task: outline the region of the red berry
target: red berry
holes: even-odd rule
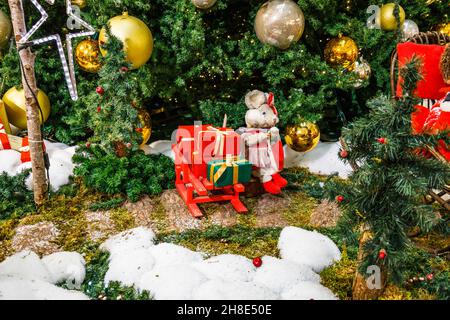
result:
[[[378,256],[380,260],[384,260],[386,258],[387,254],[386,250],[382,249],[379,253]]]
[[[427,280],[431,281],[434,277],[435,276],[431,273],[426,276]]]
[[[386,138],[380,137],[382,138],[378,138],[376,139],[378,143],[379,142],[381,144],[386,144]]]
[[[125,73],[129,70],[128,67],[124,66],[120,68],[120,72]]]
[[[87,142],[86,144],[86,148],[90,148],[91,145],[90,142]]]
[[[100,113],[102,109],[101,110],[101,106],[98,106],[97,108],[97,112]]]
[[[128,142],[126,145],[126,146],[129,150],[132,146],[132,144]]]
[[[135,131],[139,133],[140,133],[144,130],[141,128],[136,128]]]
[[[104,94],[104,90],[103,87],[99,86],[96,88],[96,91],[99,95],[103,95]]]
[[[336,201],[339,202],[343,202],[344,201],[344,197],[341,195],[340,195],[336,197]]]
[[[253,259],[253,265],[258,268],[261,267],[262,263],[262,259],[259,257],[257,257]]]
[[[343,149],[340,153],[340,156],[343,158],[347,158],[348,156],[348,151],[344,150]]]

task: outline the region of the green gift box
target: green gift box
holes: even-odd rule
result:
[[[225,160],[212,160],[207,163],[207,179],[217,187],[222,187],[229,186],[233,185],[237,183],[246,183],[250,181],[251,177],[252,168],[252,164],[248,161],[244,159],[234,157],[232,158],[228,158]]]

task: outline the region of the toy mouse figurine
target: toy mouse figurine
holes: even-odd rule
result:
[[[272,194],[279,194],[284,187],[287,186],[287,181],[278,173],[283,169],[284,153],[279,131],[276,125],[279,121],[277,109],[274,104],[274,97],[273,93],[265,93],[258,90],[253,90],[246,95],[245,102],[248,108],[245,118],[247,128],[238,128],[237,132],[241,135],[241,139],[245,144],[245,158],[253,164],[253,175],[261,180],[265,191]]]

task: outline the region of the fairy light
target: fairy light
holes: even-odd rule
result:
[[[76,84],[74,63],[72,45],[72,39],[79,37],[84,37],[93,35],[95,33],[95,29],[90,25],[79,17],[74,14],[72,10],[71,0],[66,0],[66,14],[77,22],[83,27],[88,30],[67,34],[65,38],[67,51],[67,59],[64,51],[62,41],[59,34],[52,35],[29,41],[29,40],[33,35],[48,18],[48,15],[44,8],[41,6],[37,0],[30,0],[33,5],[34,5],[41,15],[41,17],[38,21],[25,35],[18,43],[23,45],[28,44],[37,45],[53,41],[56,41],[57,48],[62,64],[65,78],[70,95],[72,100],[75,101],[78,99],[77,88]],[[48,4],[53,5],[55,0],[45,0]]]

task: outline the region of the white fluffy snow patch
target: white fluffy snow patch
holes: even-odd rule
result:
[[[300,264],[306,265],[312,268],[316,272],[320,272],[327,267],[340,260],[341,256],[340,252],[338,248],[331,239],[315,231],[309,231],[295,227],[285,227],[282,231],[278,243],[278,247],[280,251],[280,256],[284,259]]]
[[[52,277],[53,283],[57,284],[66,281],[70,281],[75,287],[80,287],[84,280],[85,276],[85,260],[79,253],[75,252],[58,252],[46,256],[41,259],[42,263],[46,266]]]
[[[113,256],[116,254],[124,253],[139,249],[147,249],[155,244],[153,242],[155,235],[153,231],[147,228],[143,227],[139,227],[133,229],[127,230],[116,235],[110,238],[103,243],[100,247],[101,250],[109,252]]]
[[[168,140],[160,140],[152,143],[148,145],[144,145],[141,149],[143,150],[145,154],[150,155],[159,155],[161,154],[173,160],[174,160],[174,154],[172,148],[172,141]]]
[[[279,299],[279,295],[268,288],[259,284],[253,282],[233,281],[211,280],[198,287],[194,292],[194,299],[197,300],[274,300]]]
[[[53,285],[56,283],[68,282],[69,285],[74,285],[74,288],[84,280],[85,269],[84,268],[84,260],[78,253],[64,252],[48,256],[41,259],[34,252],[28,251],[23,251],[8,258],[0,264],[0,300],[5,299],[30,300],[43,300],[47,299],[56,300],[88,300],[87,296],[80,292],[72,290],[67,290]]]
[[[132,286],[138,282],[144,274],[152,270],[154,265],[154,258],[148,249],[138,249],[127,252],[123,252],[117,253],[110,258],[109,267],[104,280],[105,285],[108,286],[110,282],[115,281],[121,282],[124,286]]]
[[[232,282],[237,281],[241,281],[245,282],[253,279],[255,272],[255,268],[253,265],[251,260],[242,256],[230,254],[224,254],[218,256],[212,257],[201,262],[192,264],[193,267],[204,274],[210,279],[218,279]]]
[[[339,142],[335,142],[329,143],[319,142],[316,148],[306,153],[297,152],[291,149],[286,145],[284,146],[285,158],[285,168],[298,167],[303,167],[308,168],[310,172],[323,175],[329,175],[337,172],[341,178],[347,178],[352,173],[352,169],[350,165],[343,162],[338,155],[341,146]]]
[[[193,251],[181,246],[169,243],[161,243],[150,248],[149,250],[155,259],[156,266],[164,266],[180,264],[188,264],[199,261],[203,261],[203,256],[201,253]]]
[[[139,290],[148,290],[156,300],[193,300],[193,290],[198,287],[203,283],[207,281],[207,279],[204,275],[188,265],[172,265],[170,266],[164,266],[156,267],[151,271],[143,275],[138,287]]]
[[[332,291],[322,285],[318,283],[314,282],[304,281],[306,282],[301,282],[288,289],[281,294],[282,299],[287,300],[338,300],[338,298],[334,295]]]
[[[61,143],[54,143],[46,140],[44,141],[48,155],[49,155],[50,165],[49,173],[51,186],[56,192],[60,187],[69,183],[69,178],[73,173],[74,166],[72,159],[76,149],[76,147],[70,147]],[[30,162],[22,164],[20,160],[20,152],[13,150],[0,150],[0,173],[5,172],[9,175],[14,176],[26,169],[32,168]],[[27,186],[31,191],[32,188],[32,175],[31,173],[26,182]]]
[[[275,292],[279,293],[284,290],[297,284],[302,281],[310,281],[320,283],[320,276],[312,270],[309,266],[297,264],[293,262],[268,256],[264,256],[262,259],[263,263],[261,267],[258,268],[254,277],[254,282],[267,287]]]

